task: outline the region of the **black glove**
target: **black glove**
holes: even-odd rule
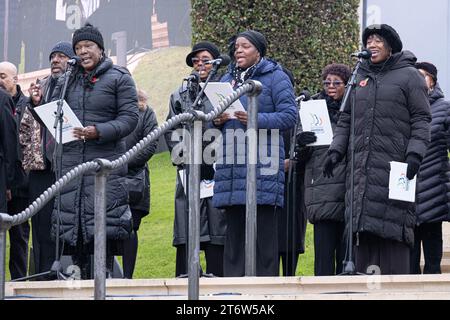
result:
[[[331,151],[333,152],[329,153],[325,161],[323,173],[324,177],[325,177],[329,178],[334,176],[333,174],[333,170],[337,164],[341,161],[342,156],[336,151]]]
[[[308,144],[313,143],[317,141],[317,137],[315,133],[310,131],[303,131],[305,132],[301,132],[296,135],[296,146],[299,147],[303,147],[307,145]]]
[[[422,161],[421,157],[418,155],[414,153],[411,153],[407,155],[406,162],[408,164],[407,169],[406,175],[409,180],[413,179],[416,174],[418,173],[420,165]]]

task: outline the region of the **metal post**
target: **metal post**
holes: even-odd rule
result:
[[[199,300],[199,288],[200,266],[199,256],[200,244],[200,172],[200,165],[202,162],[202,121],[195,121],[193,125],[193,130],[191,130],[190,159],[189,190],[190,190],[189,197],[189,251],[188,274],[188,300]]]
[[[122,31],[120,32],[116,32],[112,34],[112,41],[116,42],[117,61],[117,65],[124,67],[128,66],[127,65],[127,33],[126,31]]]
[[[12,217],[4,213],[0,213],[0,300],[5,300],[5,287],[6,275],[5,277],[6,269],[6,232],[11,228],[12,224]]]
[[[107,237],[106,232],[106,187],[107,177],[111,168],[111,162],[103,159],[98,159],[97,161],[101,167],[99,171],[96,173],[95,180],[95,195],[94,212],[95,216],[94,227],[95,232],[94,239],[94,300],[105,300],[106,292],[106,241]]]
[[[262,91],[262,84],[253,80],[254,88],[252,92],[248,93],[249,99],[248,109],[247,136],[247,168],[246,201],[246,223],[245,246],[245,276],[256,276],[256,259],[257,237],[257,197],[256,193],[257,185],[257,172],[258,132],[257,118],[258,110],[257,95]]]

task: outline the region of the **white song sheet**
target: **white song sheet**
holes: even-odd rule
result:
[[[78,127],[83,128],[82,124],[69,106],[66,101],[63,101],[63,108],[62,106],[63,114],[62,141],[63,144],[73,141],[78,139],[73,136],[73,128]],[[58,123],[57,136],[55,136],[55,130],[54,125],[57,112],[58,105],[58,101],[54,101],[34,108],[34,110],[38,115],[47,128],[53,136],[58,143],[59,141],[59,121]]]
[[[308,145],[309,146],[313,146],[330,145],[332,141],[333,135],[331,124],[328,112],[327,105],[325,100],[309,100],[311,101],[302,102],[300,109],[300,118],[303,130],[304,131],[310,131],[315,133],[317,137],[317,141]]]
[[[411,202],[415,202],[416,181],[416,177],[411,180],[407,179],[406,175],[407,169],[407,163],[403,163],[393,161],[389,163],[391,167],[389,181],[389,199]]]
[[[224,82],[209,82],[205,89],[205,93],[211,103],[214,107],[218,107],[223,100],[227,97],[235,92],[234,91],[230,83]],[[246,112],[240,101],[237,100],[231,104],[223,113],[229,114],[232,119],[235,119],[234,113],[237,111],[241,111]],[[202,89],[205,84],[201,83]]]

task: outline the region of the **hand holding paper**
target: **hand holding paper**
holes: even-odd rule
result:
[[[390,162],[391,169],[390,173],[389,184],[389,199],[411,202],[415,202],[416,178],[409,180],[406,173],[408,164],[399,162]]]

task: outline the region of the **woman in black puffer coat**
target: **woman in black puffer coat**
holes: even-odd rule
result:
[[[449,171],[448,152],[450,145],[450,102],[443,99],[444,95],[437,81],[437,69],[432,63],[422,62],[415,66],[424,77],[427,84],[432,117],[431,128],[431,141],[426,154],[421,164],[417,178],[416,199],[416,222],[414,247],[411,251],[411,274],[421,274],[420,264],[421,244],[423,248],[425,263],[423,273],[428,274],[441,273],[440,265],[442,258],[443,245],[442,232],[442,222],[450,220],[449,207],[449,200],[447,194],[449,190],[449,182],[447,175]]]
[[[306,146],[306,143],[314,142],[316,138],[314,133],[305,131],[297,135],[297,142],[299,146],[304,148],[302,152],[305,165],[305,203],[308,219],[314,226],[314,249],[315,253],[314,270],[316,276],[325,276],[338,274],[342,272],[342,264],[345,253],[345,245],[343,237],[344,229],[345,189],[346,161],[341,161],[339,165],[335,168],[333,177],[323,177],[323,167],[329,146]],[[345,85],[350,77],[351,71],[347,66],[340,64],[332,64],[325,67],[322,72],[324,90],[317,98],[326,100],[328,111],[333,131],[336,127],[339,117],[339,111],[342,99],[345,92]]]
[[[389,199],[389,178],[391,161],[408,163],[406,175],[409,180],[416,175],[429,143],[431,117],[425,82],[415,67],[416,58],[410,51],[402,51],[402,43],[398,34],[392,27],[383,24],[366,27],[363,34],[363,42],[372,53],[370,60],[363,62],[356,78],[356,87],[353,91],[355,124],[354,149],[354,198],[351,200],[350,177],[350,165],[347,170],[346,216],[353,201],[352,219],[355,236],[355,255],[356,271],[364,273],[375,270],[383,274],[409,274],[410,247],[414,245],[414,230],[415,222],[414,203]],[[340,117],[325,165],[324,174],[329,175],[345,155],[351,160],[350,137],[351,108],[349,102]]]
[[[127,69],[113,65],[110,59],[105,56],[102,36],[98,29],[87,23],[84,27],[75,31],[72,41],[75,53],[82,59],[80,65],[70,79],[65,99],[85,128],[74,128],[73,133],[78,140],[63,144],[62,169],[63,175],[78,165],[99,158],[114,160],[127,151],[125,139],[134,129],[138,122],[138,105],[135,85]],[[61,193],[60,233],[61,239],[65,244],[65,252],[71,254],[75,264],[81,268],[81,276],[89,279],[88,256],[93,253],[94,231],[94,187],[95,173],[90,173],[77,178],[63,189]],[[129,238],[132,229],[131,212],[128,203],[128,193],[125,183],[126,165],[110,172],[107,182],[106,195],[108,257],[119,253],[120,241]],[[63,83],[59,82],[54,90],[53,99],[57,99]],[[52,215],[53,233],[55,233],[55,227],[58,216],[56,208]],[[109,259],[110,265],[106,267],[111,268],[112,259]]]

